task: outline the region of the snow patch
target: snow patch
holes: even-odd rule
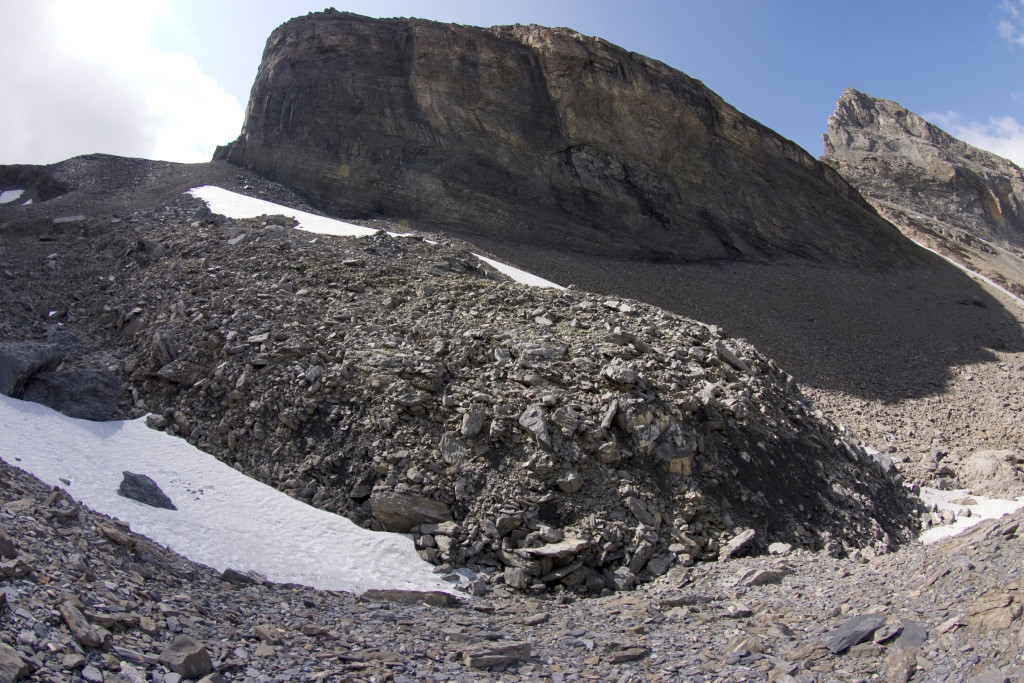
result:
[[[282,215],[290,217],[299,222],[298,228],[309,232],[336,236],[361,237],[375,234],[379,230],[364,227],[329,218],[308,213],[264,200],[250,197],[214,186],[203,186],[189,190],[189,194],[204,201],[212,212],[224,215],[230,218],[243,219],[253,218],[263,215]],[[565,287],[511,266],[474,253],[476,258],[492,266],[515,281],[529,286],[562,289]],[[413,233],[387,232],[394,237],[412,237]],[[437,244],[431,240],[423,240],[429,244]]]
[[[474,253],[473,255],[480,260],[492,266],[500,272],[506,275],[515,281],[533,287],[553,288],[562,290],[566,289],[565,287],[527,272],[514,267]]]
[[[0,193],[0,204],[13,202],[21,197],[25,191],[24,189],[14,189],[10,190],[5,190]]]
[[[299,222],[298,228],[312,233],[339,236],[358,237],[376,234],[379,230],[356,225],[294,209],[285,206],[233,192],[214,186],[203,186],[189,190],[189,194],[206,202],[211,211],[231,218],[242,219],[254,218],[263,215],[283,215],[294,219]]]
[[[410,536],[365,530],[344,517],[316,509],[250,478],[178,438],[147,428],[144,418],[128,421],[95,422],[67,417],[47,407],[0,395],[0,423],[5,431],[0,443],[0,459],[27,471],[49,485],[64,487],[74,498],[94,510],[131,524],[132,529],[196,562],[216,568],[258,572],[274,582],[301,584],[321,589],[359,593],[372,589],[452,591],[416,553]],[[124,470],[152,477],[177,507],[177,511],[154,508],[117,494]]]
[[[921,489],[920,498],[931,508],[936,505],[939,510],[950,510],[955,514],[964,509],[970,510],[970,517],[958,516],[953,524],[931,527],[920,534],[919,539],[922,543],[929,544],[955,535],[987,519],[998,518],[1024,507],[1024,496],[1011,500],[996,499],[970,494],[968,489],[952,490],[942,490],[925,487]],[[976,501],[975,505],[954,504],[953,500],[970,498]]]

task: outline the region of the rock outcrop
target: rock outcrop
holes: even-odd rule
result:
[[[848,87],[844,92],[828,122],[823,161],[834,167],[872,202],[878,211],[908,234],[952,258],[987,274],[1020,295],[1024,293],[1024,171],[1010,161],[960,141],[894,101],[875,98]]]
[[[670,262],[796,258],[823,263],[882,264],[915,259],[916,252],[843,179],[789,141],[731,107],[703,84],[664,64],[572,30],[516,25],[485,29],[410,19],[377,20],[331,10],[290,20],[270,35],[251,95],[241,136],[215,155],[294,187],[321,208],[351,217],[387,216],[470,235],[626,258]]]

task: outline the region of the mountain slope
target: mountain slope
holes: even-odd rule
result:
[[[874,204],[878,211],[910,236],[987,275],[1019,295],[1024,294],[1024,172],[1012,162],[962,142],[896,102],[872,97],[851,88],[845,90],[828,122],[823,161],[833,166]]]
[[[117,405],[125,413],[153,412],[151,426],[177,434],[266,483],[365,525],[416,534],[422,555],[438,563],[475,564],[501,570],[496,579],[522,588],[535,583],[592,592],[661,574],[674,565],[720,557],[738,534],[758,548],[776,540],[832,552],[882,552],[910,540],[916,523],[914,502],[884,458],[876,462],[803,399],[792,378],[748,344],[706,326],[637,302],[514,284],[449,240],[378,235],[361,238],[331,237],[293,229],[283,216],[226,220],[176,188],[186,177],[199,186],[233,168],[225,164],[183,166],[93,157],[56,165],[48,171],[71,188],[73,176],[148,178],[147,190],[108,193],[104,213],[99,182],[46,202],[0,210],[8,295],[0,303],[0,333],[62,354],[61,372],[104,369],[125,384]],[[91,210],[73,221],[60,220],[84,206]],[[267,194],[279,192],[271,183],[251,181]]]
[[[793,144],[734,109],[699,82],[663,64],[571,30],[516,26],[485,29],[408,19],[379,20],[327,10],[291,20],[271,33],[251,95],[241,136],[215,157],[252,169],[295,188],[320,207],[349,217],[382,215],[492,239],[644,261],[681,262],[716,260],[766,261],[784,259],[874,267],[920,261],[920,256],[840,178]]]

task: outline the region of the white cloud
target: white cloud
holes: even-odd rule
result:
[[[966,121],[958,113],[950,111],[945,113],[925,113],[924,117],[955,137],[976,147],[986,150],[1010,160],[1017,165],[1024,167],[1024,126],[1013,117],[1007,116],[997,118],[991,117],[987,123],[976,121]]]
[[[185,162],[209,161],[215,146],[235,139],[244,119],[241,103],[205,74],[193,58],[150,48],[148,33],[167,11],[161,0],[107,0],[84,3],[77,0],[41,0],[8,5],[0,26],[0,163],[50,163],[80,154],[98,152]]]
[[[1011,45],[1024,47],[1024,0],[1006,0],[1000,6],[1003,16],[998,22],[997,27],[1000,37]]]

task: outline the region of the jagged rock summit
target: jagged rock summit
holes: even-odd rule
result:
[[[774,260],[790,257],[817,262],[862,265],[914,260],[917,254],[844,180],[794,144],[736,110],[697,80],[654,60],[568,29],[533,26],[466,27],[414,19],[374,19],[331,10],[289,20],[271,34],[253,87],[241,136],[215,155],[294,187],[320,208],[352,217],[381,215],[469,235],[617,257],[672,262],[712,260]]]
[[[834,167],[872,202],[879,213],[916,239],[988,275],[1018,294],[1024,294],[1024,171],[1010,161],[960,141],[894,101],[876,98],[850,88],[845,90],[828,122],[823,161]]]

